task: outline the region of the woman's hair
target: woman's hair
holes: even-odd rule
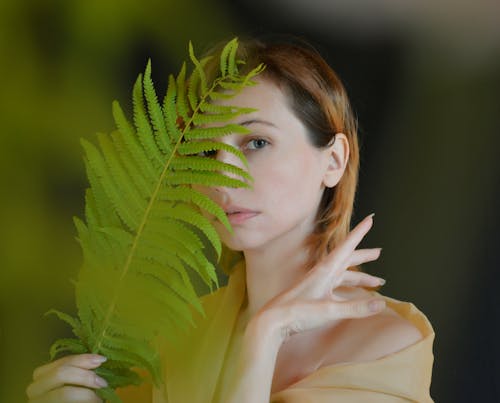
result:
[[[265,64],[265,69],[260,76],[274,83],[283,91],[293,112],[306,128],[310,143],[319,148],[330,146],[335,140],[335,133],[345,133],[349,144],[349,157],[343,176],[334,188],[325,188],[316,219],[316,226],[308,241],[310,252],[309,266],[322,258],[348,235],[358,180],[359,160],[359,151],[356,120],[353,115],[345,89],[337,75],[321,56],[309,45],[295,41],[266,41],[259,39],[239,40],[237,57],[246,63],[239,68],[243,75],[261,63]],[[213,57],[214,64],[207,63],[207,70],[209,74],[218,68],[218,57]],[[221,49],[220,45],[208,53],[217,56]]]

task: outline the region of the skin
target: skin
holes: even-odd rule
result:
[[[33,382],[27,387],[26,392],[30,403],[84,402],[89,403],[100,403],[103,401],[91,390],[106,386],[106,381],[95,374],[92,370],[98,367],[105,361],[105,357],[93,354],[80,354],[67,356],[40,367],[36,368],[33,374]]]
[[[218,140],[237,147],[246,154],[254,181],[251,189],[216,187],[202,190],[226,210],[247,210],[247,217],[228,214],[233,223],[233,232],[229,233],[220,223],[214,223],[224,243],[233,249],[243,251],[245,257],[248,305],[239,313],[246,326],[235,379],[232,388],[224,398],[224,402],[268,402],[271,393],[283,389],[322,366],[338,363],[373,360],[401,349],[417,341],[421,336],[416,328],[385,307],[385,302],[365,291],[362,287],[377,287],[385,281],[362,272],[347,271],[349,267],[379,259],[381,248],[355,249],[373,225],[373,216],[368,216],[351,231],[346,239],[310,270],[306,270],[307,252],[304,242],[314,227],[314,220],[324,188],[335,186],[343,175],[349,155],[348,141],[344,134],[338,132],[334,144],[324,149],[317,149],[309,143],[305,128],[290,110],[284,93],[270,81],[259,79],[258,85],[247,88],[226,103],[231,105],[258,108],[257,112],[239,117],[236,122],[248,126],[253,133],[246,135],[232,134]],[[30,402],[101,402],[92,390],[100,386],[92,369],[100,365],[91,360],[96,356],[85,354],[66,357],[36,369],[27,393]],[[220,151],[210,157],[244,168],[233,154]]]

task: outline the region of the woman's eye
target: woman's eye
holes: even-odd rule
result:
[[[253,139],[248,142],[246,146],[247,149],[254,150],[263,148],[268,144],[269,144],[267,140],[258,138],[257,139]]]

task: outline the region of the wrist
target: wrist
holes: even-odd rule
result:
[[[239,402],[243,403],[268,402],[271,391],[272,383],[276,360],[282,342],[276,322],[272,320],[271,315],[255,315],[247,324],[245,329],[240,353],[239,362],[235,370],[234,381],[230,387],[227,394],[222,401],[227,402]]]
[[[275,312],[271,311],[263,311],[256,314],[249,322],[245,331],[245,335],[249,340],[253,340],[259,344],[278,349],[287,337],[281,325]]]

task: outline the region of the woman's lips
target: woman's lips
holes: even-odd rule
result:
[[[257,213],[259,212],[249,211],[236,211],[231,213],[229,212],[226,213],[229,221],[232,225],[236,224],[240,224],[249,219],[259,214]]]

